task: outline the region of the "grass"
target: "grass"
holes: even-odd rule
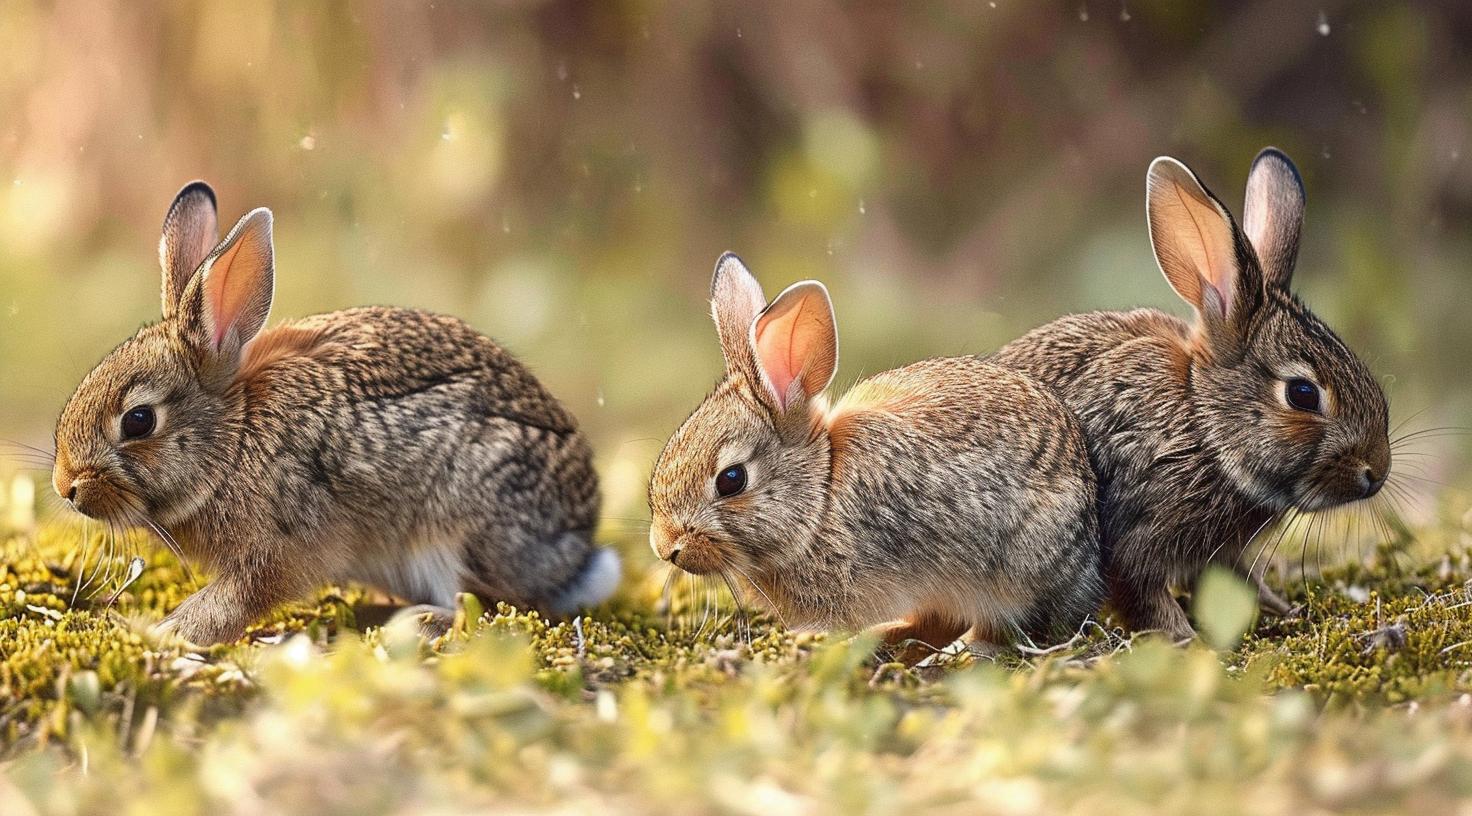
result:
[[[145,628],[194,586],[175,562],[132,535],[117,550],[153,552],[127,589],[128,558],[99,559],[76,527],[52,524],[4,540],[0,555],[0,813],[268,813],[651,812],[780,814],[813,812],[1122,813],[1198,810],[1250,813],[1447,811],[1472,807],[1472,524],[1449,499],[1443,517],[1416,533],[1396,531],[1375,550],[1307,577],[1288,566],[1277,582],[1306,613],[1287,621],[1252,621],[1234,581],[1204,583],[1195,602],[1198,621],[1231,649],[1179,648],[1097,624],[1059,650],[1012,650],[993,662],[951,654],[920,670],[876,664],[868,639],[787,633],[759,615],[743,623],[727,605],[706,616],[702,592],[678,592],[664,615],[659,571],[632,582],[613,605],[575,621],[552,622],[502,606],[488,611],[466,598],[452,633],[430,645],[404,626],[368,626],[375,598],[357,589],[326,589],[312,602],[281,610],[237,644],[202,650],[150,638]]]

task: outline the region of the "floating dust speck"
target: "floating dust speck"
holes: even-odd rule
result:
[[[1326,12],[1321,10],[1318,15],[1316,26],[1316,30],[1319,35],[1327,38],[1331,32],[1331,27]]]

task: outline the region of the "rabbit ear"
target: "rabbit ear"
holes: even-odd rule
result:
[[[753,373],[754,362],[749,337],[752,323],[766,305],[766,300],[759,283],[735,254],[727,251],[718,259],[711,285],[712,316],[716,325],[728,373],[738,372]]]
[[[269,209],[259,208],[241,218],[223,241],[206,259],[188,286],[180,306],[186,334],[208,360],[223,364],[233,374],[244,345],[260,331],[268,316],[274,292],[274,253],[272,241],[272,217]]]
[[[1245,316],[1260,299],[1255,269],[1246,264],[1238,251],[1236,227],[1226,209],[1185,165],[1170,157],[1159,157],[1152,162],[1147,177],[1147,213],[1152,244],[1159,267],[1176,293],[1195,308],[1203,321],[1208,324]]]
[[[1306,199],[1305,191],[1298,170],[1287,156],[1274,147],[1263,149],[1254,160],[1249,175],[1243,214],[1243,230],[1256,252],[1267,284],[1288,288],[1296,261]]]
[[[751,341],[768,398],[779,413],[784,413],[825,390],[834,376],[838,354],[835,319],[827,289],[818,281],[804,281],[790,286],[761,313],[751,328]]]
[[[184,187],[176,196],[164,220],[159,247],[159,255],[162,272],[162,311],[165,318],[172,316],[192,275],[218,242],[218,224],[215,194],[204,181],[194,181]]]

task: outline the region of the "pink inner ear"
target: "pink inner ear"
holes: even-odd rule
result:
[[[824,305],[809,297],[803,297],[791,307],[761,317],[755,328],[755,341],[759,363],[784,407],[790,403],[789,394],[793,382],[805,373],[805,368],[816,352],[815,343],[822,334],[823,318],[819,311]]]
[[[231,328],[237,326],[244,311],[252,305],[252,298],[260,284],[260,275],[269,270],[269,263],[261,257],[255,241],[249,235],[244,237],[226,249],[212,264],[205,282],[205,293],[207,312],[210,316],[213,349],[219,350]]]
[[[226,249],[213,263],[206,284],[205,294],[212,325],[212,343],[215,350],[219,350],[229,329],[237,317],[244,299],[238,279],[245,275],[232,274],[232,267],[242,245],[238,240],[234,245]]]

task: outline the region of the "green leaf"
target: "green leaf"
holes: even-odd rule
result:
[[[1218,566],[1210,566],[1202,575],[1195,590],[1193,605],[1198,627],[1205,641],[1215,649],[1228,650],[1235,648],[1253,623],[1258,607],[1256,591],[1232,571]]]

